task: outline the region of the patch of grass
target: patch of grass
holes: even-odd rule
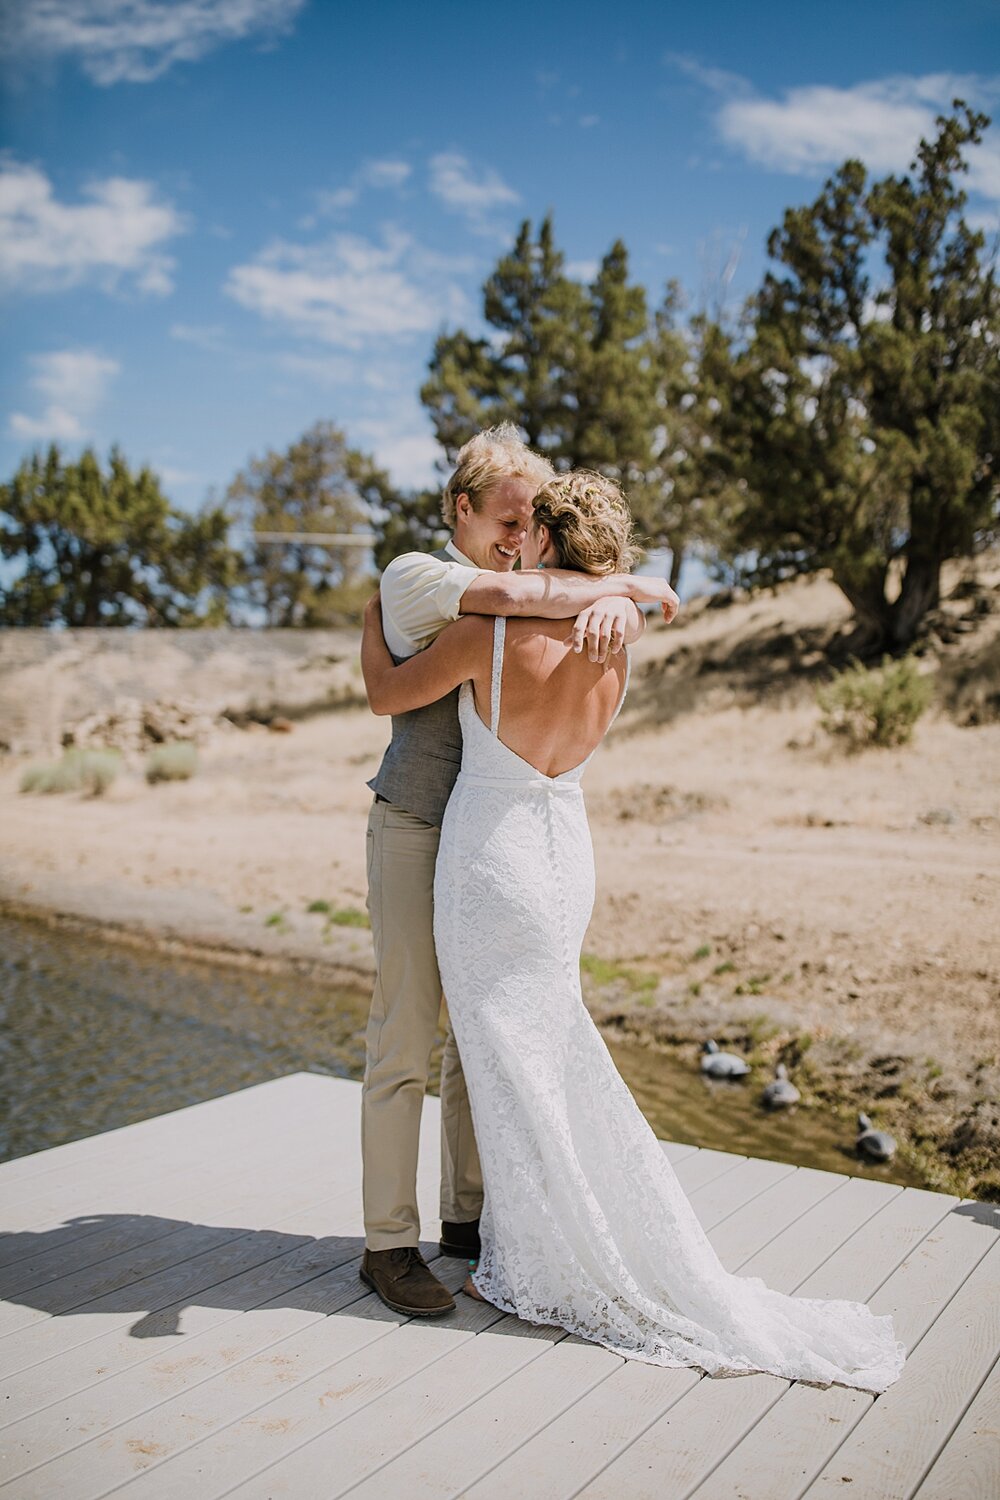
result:
[[[638,970],[630,966],[606,960],[592,954],[583,954],[580,961],[581,971],[589,977],[599,986],[603,987],[623,982],[636,997],[648,996],[650,1002],[658,984],[658,976],[647,971]]]
[[[908,656],[894,662],[886,655],[880,667],[869,669],[855,661],[826,685],[817,689],[817,702],[821,711],[821,723],[824,730],[844,743],[849,751],[857,751],[870,746],[891,747],[903,745],[910,740],[916,722],[932,700],[933,688],[929,678],[920,673],[916,661]]]
[[[20,787],[21,793],[55,794],[73,791],[85,791],[94,797],[103,794],[114,781],[121,764],[120,754],[114,750],[68,749],[57,762],[29,767],[21,778]]]
[[[941,1065],[935,1060],[928,1057],[925,1061],[926,1076],[928,1080],[932,1080],[942,1075],[943,1069]]]
[[[318,899],[310,902],[306,909],[307,914],[320,914],[329,915],[333,909],[331,905],[328,901],[322,899]]]
[[[768,1015],[756,1014],[745,1023],[747,1032],[753,1047],[757,1047],[781,1034],[781,1029]]]
[[[285,930],[288,925],[284,911],[276,911],[268,915],[264,923],[265,927],[272,928],[279,930]]]
[[[248,904],[243,904],[238,908],[241,913],[246,914],[251,913],[253,909],[252,905]]]
[[[337,926],[360,928],[370,928],[370,921],[367,913],[352,907],[330,910],[328,917],[328,923]]]
[[[736,965],[731,961],[727,960],[713,968],[713,975],[720,976],[736,971]]]
[[[690,981],[687,987],[688,994],[694,998],[696,998],[700,995],[702,986],[700,981]]]
[[[692,955],[693,962],[709,957],[712,951],[711,944],[703,943],[696,949]]]
[[[153,785],[158,783],[190,779],[197,771],[198,759],[196,746],[188,741],[169,741],[154,748],[146,758],[145,775],[148,784]]]

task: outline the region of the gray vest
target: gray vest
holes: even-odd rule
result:
[[[462,757],[462,737],[458,716],[458,688],[436,702],[392,717],[392,737],[377,774],[367,785],[386,800],[432,825],[439,827],[459,770]],[[440,549],[430,555],[446,561],[454,561],[446,551]],[[393,657],[397,665],[405,658]]]

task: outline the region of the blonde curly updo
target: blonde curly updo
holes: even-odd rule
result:
[[[616,482],[595,472],[578,470],[553,478],[543,485],[534,499],[534,525],[544,524],[548,529],[562,567],[600,576],[629,571],[638,558],[633,521],[625,497]]]

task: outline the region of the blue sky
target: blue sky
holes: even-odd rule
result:
[[[808,200],[839,160],[858,153],[878,172],[905,170],[919,135],[956,94],[1000,114],[1000,10],[994,0],[825,5],[510,3],[500,6],[376,3],[363,7],[306,0],[13,0],[1,39],[5,149],[0,172],[0,268],[5,350],[0,378],[0,459],[5,477],[31,449],[57,438],[69,452],[119,441],[131,461],[153,464],[175,503],[193,508],[255,454],[285,445],[320,417],[335,420],[406,485],[431,478],[436,448],[416,394],[439,329],[479,326],[479,286],[523,219],[554,211],[557,240],[577,274],[587,275],[616,236],[627,242],[634,272],[658,298],[668,277],[680,277],[694,302],[726,272],[734,307],[760,278],[767,234],[787,205]],[[1000,206],[1000,122],[972,162],[970,217],[995,230]]]

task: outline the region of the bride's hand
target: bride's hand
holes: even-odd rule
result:
[[[615,653],[621,650],[629,623],[631,601],[625,598],[607,597],[598,600],[579,614],[576,619],[571,633],[567,640],[571,642],[575,652],[582,652],[585,642],[591,662],[604,662],[610,652]]]

